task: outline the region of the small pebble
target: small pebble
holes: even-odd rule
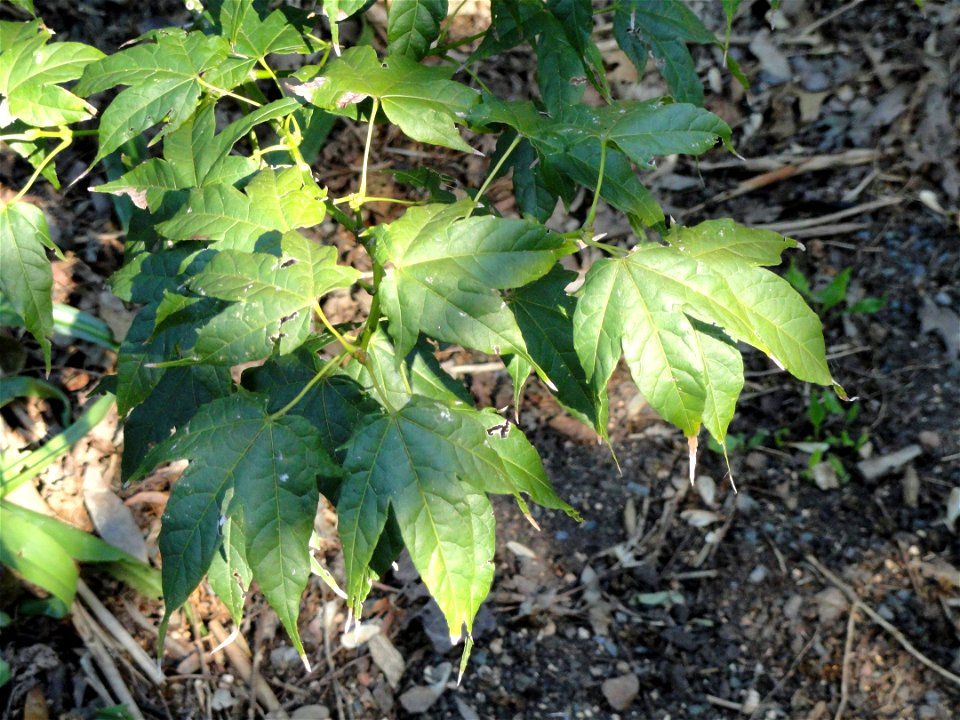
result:
[[[760,584],[767,576],[769,571],[765,565],[761,564],[755,567],[751,572],[748,578],[748,581],[753,584]]]
[[[746,456],[745,461],[746,465],[751,469],[757,471],[765,469],[769,463],[769,458],[764,453],[757,451],[752,451]]]
[[[918,434],[918,440],[923,447],[928,450],[933,450],[939,448],[941,445],[941,437],[936,431],[925,430]]]
[[[621,711],[627,709],[639,693],[639,678],[633,673],[606,680],[602,685],[602,691],[607,701],[614,710]]]

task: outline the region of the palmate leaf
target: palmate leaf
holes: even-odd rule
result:
[[[25,327],[40,345],[48,372],[51,360],[51,345],[48,338],[53,330],[53,306],[51,294],[53,281],[51,265],[47,259],[45,249],[58,250],[51,239],[47,222],[42,210],[34,205],[22,202],[6,203],[0,200],[0,292],[22,319]]]
[[[661,62],[660,71],[677,101],[703,105],[703,88],[697,76],[694,62],[686,46],[685,42],[713,43],[717,40],[703,25],[697,16],[680,0],[623,0],[617,4],[613,22],[615,36],[620,47],[636,66],[641,74],[645,68],[648,51],[652,53]]]
[[[232,365],[269,356],[275,345],[282,356],[301,346],[310,334],[313,309],[319,298],[334,289],[350,286],[360,275],[355,269],[337,264],[337,248],[320,244],[292,230],[280,239],[280,255],[230,250],[216,252],[210,261],[189,280],[187,287],[198,294],[231,302],[200,328],[189,359],[200,362]]]
[[[29,23],[1,23],[0,68],[0,127],[5,127],[18,120],[35,127],[49,127],[80,122],[91,118],[96,111],[91,104],[59,85],[79,78],[87,65],[103,58],[103,53],[91,46],[74,42],[47,43],[52,34],[38,19]]]
[[[262,59],[271,54],[309,53],[312,49],[306,42],[301,34],[280,10],[275,10],[263,17],[254,0],[224,0],[220,6],[220,20],[222,35],[230,41],[231,53],[254,60]]]
[[[454,124],[463,117],[478,100],[478,94],[466,86],[449,80],[450,69],[425,67],[402,55],[391,56],[381,61],[370,46],[347,49],[338,60],[330,62],[320,75],[316,67],[303,68],[294,75],[303,84],[290,86],[291,91],[320,108],[341,113],[368,97],[379,99],[386,117],[414,140],[472,153],[473,149],[462,139]]]
[[[599,108],[580,106],[569,108],[559,116],[558,124],[551,130],[566,137],[575,137],[576,144],[584,143],[584,137],[591,137],[604,144],[614,144],[634,162],[642,166],[648,165],[655,156],[681,153],[697,156],[714,147],[719,139],[728,144],[731,136],[730,128],[716,115],[693,104],[652,102],[618,102]]]
[[[325,193],[311,180],[307,180],[297,168],[287,168],[282,170],[266,169],[257,174],[241,192],[232,186],[221,184],[212,184],[192,190],[187,201],[174,217],[158,225],[157,229],[163,236],[176,241],[203,239],[213,241],[212,247],[217,249],[267,252],[274,250],[281,234],[287,231],[319,224],[326,213],[322,200]]]
[[[370,339],[367,350],[368,361],[365,365],[354,359],[345,369],[363,388],[366,393],[389,409],[404,406],[415,394],[446,403],[472,403],[473,399],[463,383],[455,379],[442,370],[428,345],[421,339],[408,354],[402,364],[383,322]]]
[[[742,236],[736,226],[711,224],[672,234],[676,247],[641,246],[624,259],[604,259],[590,268],[574,318],[574,343],[588,378],[598,392],[604,388],[622,352],[637,385],[655,410],[690,437],[696,436],[702,422],[722,444],[742,382],[742,365],[732,344],[714,328],[703,327],[699,322],[717,326],[733,338],[752,344],[801,379],[825,385],[835,384],[826,365],[822,328],[816,316],[784,280],[757,265],[756,260],[768,261],[788,243],[770,233],[764,237],[745,229]],[[709,236],[723,228],[733,249],[725,250],[716,242],[703,242],[701,258],[695,260],[698,236]]]
[[[198,111],[179,128],[168,135],[164,142],[163,158],[152,158],[134,168],[116,180],[93,188],[98,192],[129,196],[139,208],[157,211],[167,192],[219,184],[233,185],[255,173],[258,165],[249,157],[229,154],[234,144],[258,124],[290,114],[301,106],[295,99],[285,98],[256,109],[228,126],[220,133],[215,132],[214,102],[210,101],[203,102]]]
[[[76,89],[79,94],[88,95],[120,85],[130,86],[116,97],[102,114],[99,130],[100,146],[96,160],[101,159],[118,148],[125,142],[164,120],[166,124],[154,141],[178,128],[193,114],[201,95],[201,85],[204,73],[219,66],[227,58],[230,48],[226,39],[218,36],[208,36],[196,31],[188,33],[180,29],[168,28],[152,34],[154,42],[129,48],[87,66]]]
[[[164,625],[202,579],[223,543],[221,525],[229,518],[241,526],[245,538],[244,553],[254,579],[277,613],[301,656],[304,652],[296,627],[300,598],[310,573],[308,544],[318,501],[316,477],[319,473],[336,474],[340,471],[320,448],[318,432],[306,419],[290,414],[275,418],[268,414],[265,397],[244,392],[212,401],[198,411],[189,424],[149,453],[134,481],[158,464],[186,457],[190,463],[170,493],[159,538],[165,603]]]
[[[663,213],[656,201],[636,176],[632,163],[647,167],[655,156],[678,153],[699,155],[713,147],[718,141],[729,142],[731,129],[714,114],[690,104],[667,104],[647,102],[622,102],[595,109],[580,105],[564,105],[551,117],[540,112],[530,102],[506,102],[485,95],[482,103],[470,113],[471,122],[481,126],[506,125],[528,139],[538,154],[540,172],[565,177],[591,189],[597,188],[604,146],[606,156],[603,166],[604,173],[599,193],[607,202],[626,213],[638,233],[645,227],[660,227],[664,221]],[[537,171],[528,167],[519,171],[515,168],[515,182],[528,193],[541,190],[536,183],[531,185],[530,174]]]
[[[166,440],[178,428],[187,424],[200,408],[216,398],[228,396],[234,388],[227,368],[198,365],[162,371],[162,377],[144,401],[134,407],[123,424],[124,440],[121,468],[123,478],[129,477],[139,466],[152,446]]]
[[[458,343],[489,353],[525,353],[525,347],[514,317],[496,290],[517,287],[528,283],[547,273],[559,257],[572,251],[571,243],[534,222],[490,217],[465,217],[471,206],[468,200],[452,205],[430,205],[409,209],[399,221],[379,226],[374,232],[376,243],[374,252],[378,262],[394,264],[380,287],[384,311],[391,322],[389,328],[400,354],[404,355],[412,349],[420,332],[444,341]]]
[[[370,560],[392,508],[414,564],[447,619],[452,641],[458,641],[465,626],[469,638],[473,618],[489,589],[493,574],[494,522],[487,492],[528,492],[542,502],[574,512],[554,495],[537,461],[533,465],[520,431],[514,428],[519,438],[509,442],[497,432],[488,435],[486,424],[493,421],[488,414],[415,396],[406,406],[361,425],[350,441],[344,468],[346,473],[338,502],[339,529],[345,557],[349,602],[356,613],[369,589]]]
[[[530,354],[543,369],[556,387],[555,396],[570,412],[595,429],[602,437],[606,437],[606,391],[598,392],[588,383],[574,346],[573,321],[577,301],[565,292],[565,287],[577,278],[576,273],[564,270],[558,266],[542,278],[511,293],[507,300],[514,313]]]
[[[364,415],[374,411],[377,406],[364,394],[364,390],[349,374],[339,372],[325,377],[291,410],[312,423],[321,435],[321,447],[332,457],[342,461],[344,453],[343,447]],[[246,371],[243,375],[244,388],[270,396],[269,411],[276,412],[288,404],[314,377],[321,369],[322,361],[312,352],[302,348],[286,356],[274,356],[261,366]]]
[[[387,26],[388,51],[389,55],[404,55],[415,60],[421,59],[427,52],[431,44],[440,36],[440,24],[448,13],[448,0],[406,0],[406,2],[396,2],[390,5]]]
[[[239,626],[242,620],[244,599],[252,578],[252,572],[246,560],[245,543],[242,524],[232,519],[224,520],[221,530],[223,539],[220,552],[215,554],[207,573],[207,579],[212,589],[227,607],[235,626]]]

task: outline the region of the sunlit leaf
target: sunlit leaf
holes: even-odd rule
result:
[[[97,159],[101,159],[127,141],[158,123],[165,122],[165,127],[155,139],[175,130],[191,117],[200,98],[204,73],[216,67],[226,59],[230,49],[227,40],[218,36],[208,36],[196,31],[188,33],[180,29],[169,28],[153,33],[153,41],[126,49],[87,66],[76,89],[79,94],[88,95],[106,90],[119,85],[129,86],[114,99],[102,114],[99,129],[100,144]]]
[[[0,200],[0,292],[22,319],[26,328],[41,346],[46,366],[49,372],[51,347],[49,337],[53,329],[53,307],[51,294],[53,282],[52,269],[46,255],[46,249],[57,249],[51,239],[46,219],[42,210],[34,205],[22,202],[7,203]]]
[[[379,99],[386,117],[414,140],[448,147],[470,153],[474,152],[457,132],[454,123],[463,118],[478,98],[477,93],[464,85],[449,80],[450,71],[443,68],[427,68],[402,55],[392,55],[381,62],[372,47],[364,46],[347,49],[340,58],[329,63],[321,75],[317,75],[316,68],[305,68],[296,74],[303,84],[291,87],[292,91],[319,107],[335,111],[350,107],[368,97]]]
[[[97,112],[89,103],[60,85],[79,78],[87,65],[103,58],[103,53],[91,46],[74,42],[46,43],[53,34],[37,20],[30,23],[3,23],[3,43],[0,48],[0,124],[2,128],[17,120],[38,127],[49,127],[79,122],[90,118]],[[81,95],[87,94],[78,90]]]

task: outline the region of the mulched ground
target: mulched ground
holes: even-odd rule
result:
[[[960,8],[955,4],[785,2],[771,15],[766,2],[746,0],[733,30],[732,51],[753,83],[745,92],[723,72],[720,52],[701,48],[697,57],[709,87],[707,105],[731,124],[741,160],[716,152],[697,162],[665,158],[647,179],[670,213],[688,224],[723,215],[786,232],[805,244],[795,263],[817,289],[850,268],[848,300],[824,315],[832,370],[857,401],[858,415],[828,413],[817,431],[807,409],[820,393],[786,378],[756,353],[747,353],[748,382],[731,432],[742,444],[730,457],[739,494],[733,493],[722,457],[702,448],[696,487],[686,481],[686,443],[647,410],[624,372],[612,382],[612,445],[618,461],[566,418],[534,382],[526,391],[520,422],[542,453],[559,492],[584,513],[582,525],[550,512],[534,513],[543,531],[536,532],[509,502],[498,503],[498,570],[493,591],[478,620],[472,665],[459,688],[455,684],[459,649],[448,648],[442,618],[407,565],[382,580],[370,600],[365,636],[343,637],[343,603],[317,583],[304,599],[301,629],[316,668],[305,675],[271,612],[252,596],[239,642],[208,657],[228,620],[217,600],[201,590],[192,601],[193,618],[174,629],[163,688],[153,687],[119,650],[119,671],[146,718],[260,718],[273,702],[295,717],[576,718],[952,718],[960,714],[960,546],[949,508],[960,503],[960,452],[958,330],[960,255],[957,131]],[[2,716],[92,718],[103,703],[93,686],[88,647],[70,622],[18,617],[3,632],[0,650],[14,668],[14,681],[0,690]],[[37,191],[69,261],[58,266],[59,298],[107,318],[119,333],[130,313],[103,291],[103,280],[121,262],[119,235],[108,202],[74,189],[65,203]],[[88,478],[116,477],[116,422],[105,424],[38,484],[39,497],[75,525],[93,527],[82,500]],[[96,38],[111,48],[156,23],[181,17],[181,4],[153,2],[144,17],[125,17],[108,1],[53,5],[44,18],[66,39]],[[94,574],[89,587],[150,654],[161,605]],[[78,398],[111,366],[112,357],[82,343],[59,343],[54,378]],[[479,185],[485,168],[385,135],[378,140],[375,163],[438,163],[459,182]],[[58,430],[57,413],[38,402],[3,409],[4,442],[33,443]],[[123,493],[154,557],[157,522],[170,477],[166,474]],[[480,68],[484,81],[517,97],[534,87],[528,56],[516,52]],[[479,402],[502,407],[512,397],[506,374],[473,370],[465,376]],[[363,139],[341,126],[323,152],[329,162],[358,164]],[[4,330],[4,359],[37,373],[40,356]],[[637,79],[609,41],[603,46],[620,93],[636,93]],[[810,469],[811,443],[832,443],[837,465]],[[5,155],[0,163],[0,183],[16,188],[26,169]],[[843,312],[864,297],[885,297],[885,307],[873,314]],[[328,309],[346,317],[357,311],[357,299],[344,296]],[[628,238],[612,213],[598,214],[612,237]],[[82,170],[83,145],[63,165],[66,176]],[[642,80],[643,96],[658,94],[659,78],[651,71]],[[450,369],[483,364],[488,358],[449,357]],[[352,179],[320,163],[334,189]],[[2,578],[4,604],[18,592],[8,576]],[[318,521],[332,538],[334,517],[323,511]],[[719,22],[719,3],[695,6]],[[326,559],[339,570],[333,540]],[[506,197],[505,186],[493,186],[491,197]],[[254,673],[263,689],[253,703]],[[384,174],[385,193],[397,191]],[[601,43],[612,35],[599,25]]]

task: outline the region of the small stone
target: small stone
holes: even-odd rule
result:
[[[426,712],[439,698],[443,691],[442,687],[438,688],[434,686],[414,686],[402,694],[399,699],[401,704],[408,713],[415,714],[421,714]]]
[[[331,714],[328,708],[323,705],[305,705],[293,711],[290,717],[294,720],[326,720],[330,718]]]
[[[783,605],[783,615],[789,620],[796,620],[799,616],[803,601],[802,597],[798,594],[792,594]]]
[[[402,676],[405,670],[405,662],[401,654],[389,640],[380,633],[370,638],[369,643],[369,651],[374,662],[381,670],[392,688],[396,690],[399,685]]]
[[[716,499],[716,481],[710,476],[703,475],[697,477],[695,483],[696,490],[705,504],[709,507],[713,507]]]
[[[577,638],[580,640],[590,640],[590,631],[583,627],[577,627]]]
[[[758,505],[757,501],[745,491],[741,491],[736,498],[736,506],[738,511],[747,514],[756,509]]]
[[[837,89],[836,95],[839,100],[844,103],[849,103],[854,99],[855,95],[854,89],[848,85],[844,85]]]
[[[765,580],[769,572],[767,567],[761,563],[753,569],[748,577],[748,581],[752,584],[758,584]]]
[[[928,450],[933,450],[939,448],[941,445],[941,436],[935,431],[926,430],[920,432],[918,435],[918,440],[923,447]]]
[[[223,710],[232,706],[236,703],[236,699],[230,691],[224,688],[217,688],[214,692],[211,701],[211,707],[215,710]]]
[[[614,710],[618,711],[622,711],[628,708],[639,693],[639,679],[634,673],[629,674],[606,680],[602,685],[602,692],[607,701]]]
[[[758,709],[761,698],[759,693],[756,689],[752,688],[748,691],[747,696],[742,705],[741,709],[741,713],[751,715]]]
[[[745,464],[751,469],[757,471],[763,470],[768,466],[769,460],[767,456],[763,453],[758,451],[753,451],[748,453],[745,459]]]
[[[824,590],[816,594],[814,598],[817,604],[818,616],[821,624],[826,625],[831,625],[847,610],[848,602],[845,596],[839,589],[831,587]]]

